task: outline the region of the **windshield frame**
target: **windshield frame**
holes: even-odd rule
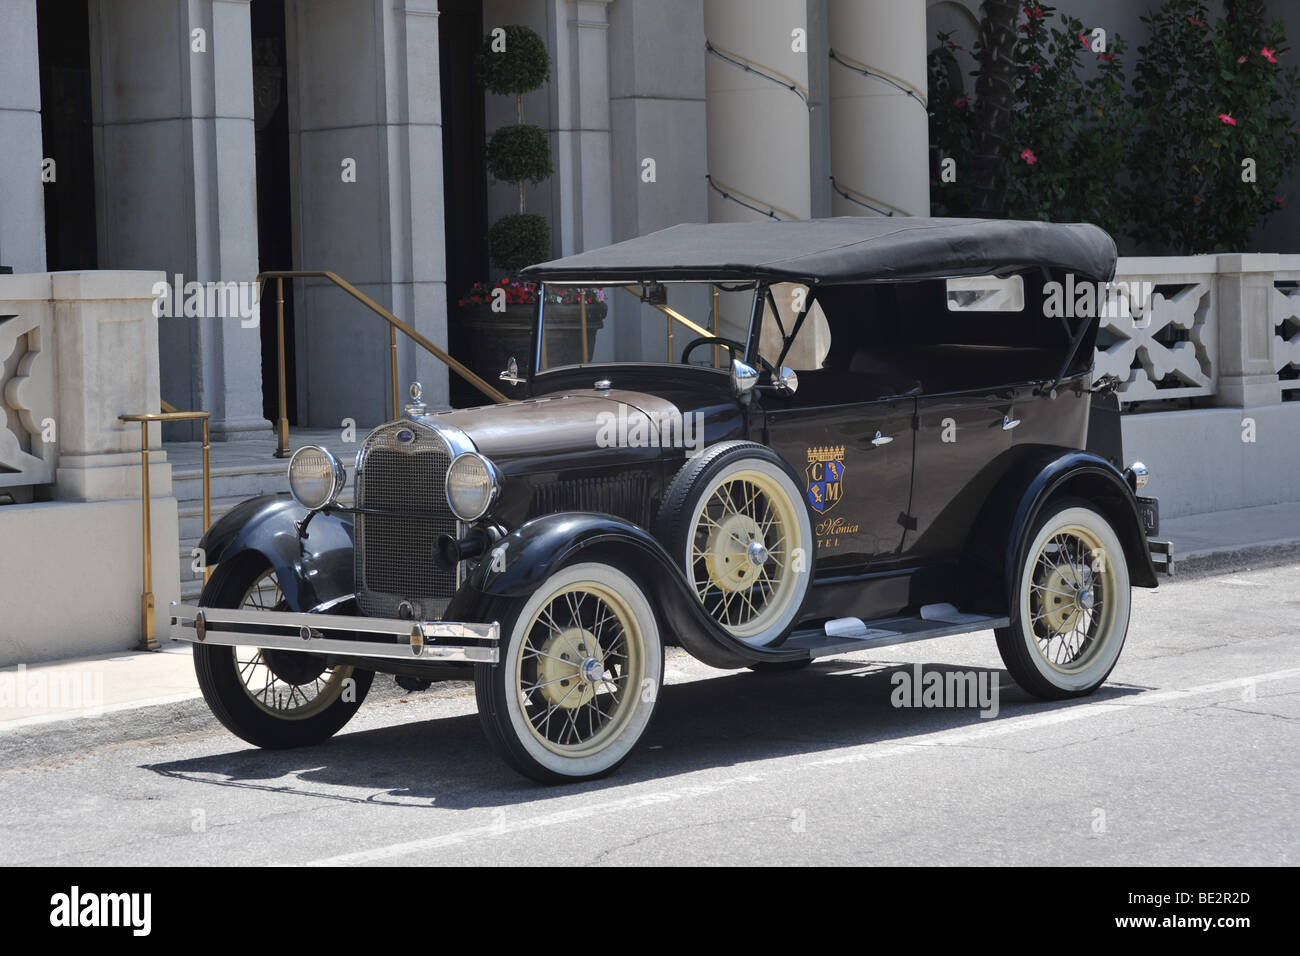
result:
[[[622,290],[625,295],[640,297],[634,288],[657,282],[666,287],[676,285],[710,286],[713,305],[703,324],[671,307],[650,302],[642,297],[642,302],[655,308],[663,315],[667,330],[666,345],[672,347],[675,330],[684,329],[695,335],[717,336],[717,292],[751,292],[747,329],[742,340],[746,350],[742,358],[748,365],[757,346],[757,340],[768,284],[758,279],[749,281],[690,279],[659,280],[642,277],[637,279],[583,281],[579,280],[545,281],[540,283],[536,316],[533,326],[529,378],[533,379],[541,375],[584,368],[627,366],[659,366],[684,367],[680,361],[649,362],[605,361],[590,361],[542,368],[542,337],[548,303],[548,292],[552,289],[602,289],[609,293]],[[703,371],[729,371],[729,362],[718,366],[698,366]]]

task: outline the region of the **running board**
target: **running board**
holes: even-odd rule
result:
[[[795,631],[781,646],[782,650],[806,649],[811,659],[938,637],[957,635],[1010,626],[1010,618],[947,611],[952,606],[938,605],[925,607],[920,614],[863,622],[856,618],[844,618],[829,622],[822,628]],[[939,608],[942,617],[936,616],[934,608]]]

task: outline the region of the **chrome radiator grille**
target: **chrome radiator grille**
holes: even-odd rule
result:
[[[359,610],[367,616],[399,617],[399,604],[410,601],[416,619],[440,618],[456,588],[455,573],[438,570],[433,561],[435,540],[443,533],[457,535],[458,526],[445,498],[445,474],[451,458],[449,447],[435,430],[409,421],[399,421],[376,429],[366,439],[359,456],[356,474],[356,508],[382,510],[395,515],[357,514],[355,529],[355,583]]]

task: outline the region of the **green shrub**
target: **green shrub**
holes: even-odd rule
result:
[[[1123,38],[1109,35],[1105,52],[1090,49],[1091,27],[1062,14],[1056,27],[1047,25],[1056,8],[1031,2],[1021,10],[1015,56],[1018,73],[1016,105],[1007,128],[1003,214],[1013,218],[1095,222],[1130,248],[1140,244],[1155,251],[1183,254],[1246,250],[1252,230],[1286,203],[1275,193],[1290,177],[1300,155],[1300,135],[1294,115],[1300,72],[1279,62],[1290,53],[1281,21],[1266,23],[1258,11],[1210,23],[1203,0],[1164,0],[1142,19],[1151,35],[1139,49],[1132,88],[1125,86]],[[960,93],[952,38],[940,34],[940,48],[928,57],[932,142],[941,156],[956,159],[957,181],[932,183],[932,206],[937,214],[962,215],[970,213],[976,112],[972,98]],[[1245,159],[1253,160],[1253,182],[1243,177]]]
[[[500,128],[490,138],[487,146],[486,161],[488,171],[496,180],[514,184],[525,182],[536,184],[553,174],[548,136],[545,131],[535,125],[519,124]]]
[[[488,251],[493,261],[500,269],[512,274],[527,266],[550,258],[551,238],[549,225],[545,217],[536,214],[520,213],[503,217],[492,225],[488,233]]]
[[[492,33],[487,35],[476,61],[478,78],[487,89],[499,95],[520,95],[537,89],[549,80],[550,60],[544,41],[536,32],[526,26],[510,25],[505,27],[504,50],[494,52]]]

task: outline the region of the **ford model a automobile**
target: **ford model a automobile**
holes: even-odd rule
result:
[[[416,398],[403,418],[375,427],[358,447],[353,505],[340,503],[347,472],[326,447],[301,447],[288,465],[291,496],[248,500],[216,523],[201,542],[215,568],[198,605],[174,608],[173,636],[193,643],[199,685],[216,716],[234,733],[263,748],[317,743],[339,730],[361,704],[376,671],[410,682],[472,677],[485,734],[513,768],[542,781],[585,779],[614,770],[639,743],[656,707],[669,643],[718,668],[794,669],[816,658],[912,640],[991,629],[1009,673],[1029,693],[1053,700],[1092,693],[1113,669],[1128,631],[1131,586],[1156,587],[1156,564],[1171,565],[1168,543],[1158,541],[1156,500],[1138,497],[1147,469],[1123,462],[1114,381],[1093,382],[1091,366],[1102,311],[1130,306],[1113,296],[1114,243],[1091,225],[932,219],[834,219],[821,221],[686,225],[526,269],[540,290],[531,345],[500,374],[515,394],[508,403],[431,414]]]

